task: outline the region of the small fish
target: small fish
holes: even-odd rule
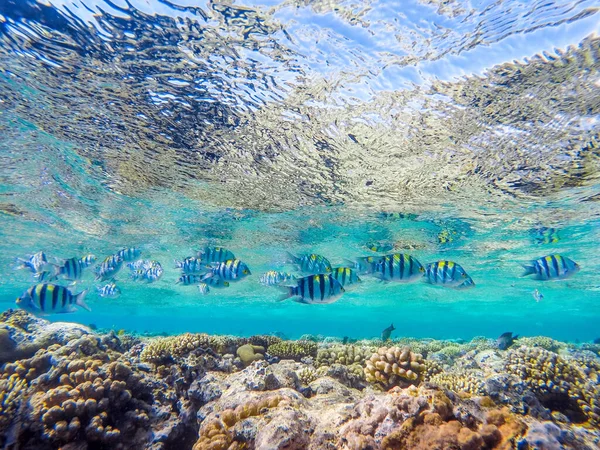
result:
[[[428,283],[433,284],[440,284],[451,287],[455,287],[460,285],[466,281],[469,277],[465,270],[458,264],[451,261],[438,261],[434,263],[427,264],[425,268],[425,278]]]
[[[384,341],[388,341],[386,340],[390,339],[391,334],[395,329],[393,322],[391,325],[383,330],[381,334],[381,339]]]
[[[96,267],[96,281],[105,281],[111,278],[120,270],[122,266],[123,260],[120,256],[116,255],[112,255],[105,258],[103,262],[100,265]]]
[[[210,294],[210,289],[207,283],[200,283],[198,286],[199,292],[203,295],[207,295],[209,292]]]
[[[113,282],[112,282],[100,287],[96,287],[98,293],[101,297],[110,298],[116,298],[120,296],[121,295],[121,291],[119,287]]]
[[[504,350],[505,350],[511,346],[518,337],[518,335],[513,336],[512,332],[506,332],[502,334],[497,338],[497,345],[499,349]]]
[[[425,270],[421,263],[415,258],[407,254],[396,253],[398,254],[387,255],[381,258],[375,265],[374,276],[386,281],[406,282],[413,281],[422,276]]]
[[[92,254],[87,254],[89,255],[86,255],[80,259],[80,263],[85,267],[88,267],[96,261],[96,256]]]
[[[30,256],[26,259],[20,258],[16,258],[17,265],[13,268],[17,270],[25,269],[30,271],[36,274],[41,272],[45,269],[48,264],[47,258],[45,254],[41,251]]]
[[[339,299],[345,291],[341,284],[329,274],[317,274],[298,279],[296,286],[292,286],[282,287],[282,289],[287,289],[287,293],[281,296],[280,301],[290,298],[300,303],[313,304],[325,304],[332,303]]]
[[[208,265],[200,259],[195,257],[188,257],[181,261],[175,260],[175,267],[181,269],[184,274],[204,274],[213,269]]]
[[[287,262],[297,265],[302,272],[314,274],[323,273],[330,273],[332,269],[331,263],[324,257],[320,255],[314,254],[302,254],[297,257],[288,252],[288,258]]]
[[[206,247],[201,250],[197,251],[196,257],[203,262],[208,263],[223,262],[235,259],[234,254],[230,251],[224,248],[220,247]]]
[[[365,247],[374,252],[386,252],[390,251],[394,249],[394,244],[393,244],[389,242],[368,242]]]
[[[154,266],[144,272],[143,279],[150,283],[154,282],[158,280],[162,277],[164,271],[163,270],[162,266],[158,265],[159,266]]]
[[[600,338],[597,338],[593,340],[593,343],[596,344],[600,344]]]
[[[557,254],[546,256],[530,262],[530,264],[524,264],[523,267],[526,271],[520,276],[535,275],[533,279],[542,280],[563,279],[568,277],[580,270],[579,265],[570,259]]]
[[[16,300],[16,304],[22,309],[35,314],[69,313],[77,311],[76,306],[81,307],[91,312],[91,310],[84,301],[84,299],[88,291],[86,290],[74,295],[65,287],[53,284],[41,283],[31,287],[26,291]]]
[[[116,254],[118,256],[125,262],[132,261],[136,258],[140,256],[142,252],[141,249],[130,247],[132,248],[124,248],[118,251]]]
[[[54,265],[53,270],[53,278],[60,276],[67,280],[78,280],[82,278],[83,271],[87,266],[83,261],[83,259],[74,257],[63,261],[58,265]]]
[[[217,288],[225,288],[230,286],[230,283],[224,280],[217,276],[211,276],[213,277],[208,277],[203,279],[202,282],[209,285],[210,287]]]
[[[388,212],[380,212],[379,215],[380,218],[386,220],[393,220],[391,221],[403,219],[410,220],[415,220],[418,216],[418,215],[410,213]]]
[[[475,287],[475,284],[473,279],[469,276],[462,282],[462,283],[455,287],[455,289],[466,289],[470,288]]]
[[[556,243],[560,241],[559,233],[557,229],[545,227],[542,227],[534,230],[533,231],[534,236],[533,239],[536,244],[547,244]]]
[[[237,281],[251,274],[251,273],[247,265],[238,259],[234,259],[232,260],[228,260],[224,262],[215,263],[215,265],[205,276],[206,279],[216,276],[224,280],[231,281]]]
[[[137,281],[141,280],[143,279],[146,272],[146,270],[144,269],[135,269],[137,270],[133,270],[131,274],[131,279]]]
[[[194,284],[199,282],[202,280],[202,276],[198,275],[190,274],[187,274],[180,276],[177,282],[176,281],[177,284],[188,285]]]
[[[533,298],[537,301],[535,302],[540,302],[542,299],[543,301],[544,295],[541,293],[540,293],[538,289],[535,289],[533,292]]]
[[[260,277],[260,283],[267,286],[276,286],[282,283],[293,281],[297,278],[290,274],[285,272],[273,271],[269,271],[265,273]]]
[[[346,260],[346,262],[349,266],[357,271],[361,274],[367,274],[375,272],[375,266],[377,262],[381,260],[381,257],[375,256],[368,256],[366,257],[357,257],[354,261],[350,260]]]
[[[339,267],[332,270],[331,275],[334,278],[345,288],[348,286],[356,284],[361,282],[361,280],[357,274],[355,270],[347,267]]]
[[[137,270],[141,269],[146,270],[150,268],[151,266],[151,261],[142,259],[140,259],[133,262],[131,262],[127,263],[127,267],[132,270]]]

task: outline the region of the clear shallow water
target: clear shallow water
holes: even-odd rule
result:
[[[12,271],[13,258],[43,249],[50,256],[69,258],[90,252],[103,257],[125,246],[141,246],[144,257],[160,260],[166,272],[159,282],[143,286],[128,280],[125,269],[118,276],[124,295],[114,300],[88,296],[93,311],[52,317],[107,327],[156,332],[200,331],[239,334],[281,332],[292,338],[306,333],[371,338],[394,321],[397,336],[451,338],[494,337],[505,331],[582,341],[596,338],[600,315],[598,171],[599,58],[598,15],[593,2],[457,2],[363,3],[266,3],[220,4],[68,2],[35,3],[0,1],[0,218],[2,227],[0,305],[7,309],[30,284],[28,273]],[[365,283],[334,304],[319,306],[276,301],[279,291],[258,285],[258,277],[269,268],[279,268],[285,251],[322,253],[338,266],[346,258],[371,254],[363,245],[373,239],[389,240],[424,263],[447,258],[461,263],[477,283],[473,290],[457,291],[425,285],[384,283],[365,277]],[[175,286],[178,274],[171,263],[206,244],[226,246],[251,267],[252,276],[230,288],[201,297],[194,287]],[[520,262],[557,252],[576,260],[583,268],[571,279],[549,283],[520,278]],[[559,242],[536,244],[531,231],[542,226],[558,228]],[[380,212],[415,214],[415,219],[384,219]],[[453,242],[439,243],[438,234],[449,230]],[[545,297],[537,303],[532,294],[537,287]],[[90,273],[82,285],[94,286]]]

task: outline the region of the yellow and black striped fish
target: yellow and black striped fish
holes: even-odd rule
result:
[[[59,265],[54,265],[54,277],[62,276],[64,279],[71,280],[77,280],[81,279],[83,272],[87,265],[83,259],[77,258],[72,258],[65,260]]]
[[[356,284],[361,282],[361,280],[357,274],[356,271],[348,267],[340,267],[332,269],[331,276],[340,283],[342,287],[346,288],[348,286]]]
[[[120,250],[116,253],[116,256],[119,256],[124,262],[132,261],[140,256],[142,252],[140,249],[131,247],[132,248],[124,248]]]
[[[205,276],[206,279],[215,276],[227,281],[237,281],[251,274],[251,273],[247,265],[238,259],[234,259],[223,262],[216,263],[214,267],[210,269],[208,273]]]
[[[32,313],[37,314],[70,313],[77,310],[75,306],[81,307],[91,312],[91,310],[84,301],[84,299],[88,291],[86,290],[74,295],[66,288],[62,286],[53,284],[42,283],[32,286],[17,299],[16,303],[20,308]]]
[[[288,291],[279,300],[281,301],[289,298],[300,303],[313,304],[325,304],[332,303],[339,299],[345,291],[341,284],[330,274],[317,274],[298,279],[296,286],[288,286],[284,288]]]
[[[230,251],[222,247],[206,247],[196,252],[197,253],[196,257],[203,262],[207,263],[224,262],[228,260],[234,260],[235,258],[234,254]]]
[[[346,260],[346,262],[349,266],[357,271],[361,274],[366,274],[373,273],[375,270],[376,263],[382,259],[378,256],[368,256],[366,257],[358,257],[353,260]]]
[[[288,258],[287,262],[297,265],[300,271],[313,274],[322,273],[330,273],[332,269],[331,263],[323,256],[316,254],[304,254],[297,256],[295,256],[288,252]]]
[[[406,282],[413,281],[421,277],[425,271],[425,270],[421,263],[415,258],[407,254],[397,253],[396,254],[388,255],[381,258],[375,264],[373,275],[383,280],[388,281]]]
[[[521,276],[534,275],[534,279],[541,280],[563,279],[568,277],[580,270],[580,266],[572,260],[555,253],[554,255],[549,255],[530,262],[530,264],[522,264],[525,271]]]
[[[452,261],[441,260],[426,265],[425,270],[425,278],[428,283],[433,284],[440,284],[451,287],[455,287],[465,282],[469,277],[465,270],[458,264]]]
[[[98,266],[96,268],[96,280],[103,281],[107,280],[113,277],[121,268],[123,263],[123,259],[117,255],[112,255],[105,258],[103,262]]]

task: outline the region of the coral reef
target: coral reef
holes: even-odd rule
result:
[[[407,384],[418,381],[419,377],[426,369],[422,356],[411,351],[410,347],[405,347],[401,348],[397,347],[381,347],[366,361],[365,374],[367,382],[377,383],[381,384],[384,388],[388,388],[402,384]]]
[[[306,357],[315,357],[317,354],[318,347],[317,343],[310,341],[283,341],[269,346],[267,352],[269,355],[284,359],[291,359],[299,361]]]
[[[400,339],[404,345],[377,348],[377,340],[345,344],[329,339],[283,341],[275,336],[236,337],[195,334],[140,339],[126,334],[96,334],[79,325],[50,323],[21,312],[8,312],[0,315],[0,341],[8,358],[0,367],[0,446],[27,450],[125,448],[157,450],[186,449],[392,450],[446,449],[451,450],[595,450],[600,440],[600,358],[586,346],[569,345],[544,338],[520,339],[518,347],[499,351],[490,339],[478,338],[468,342]],[[416,349],[428,354],[425,359]]]

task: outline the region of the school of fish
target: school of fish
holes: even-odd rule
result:
[[[370,276],[385,282],[411,283],[421,280],[429,284],[455,289],[467,289],[476,286],[474,281],[461,264],[447,260],[439,260],[423,265],[414,256],[404,253],[358,257],[352,260],[346,260],[346,266],[334,267],[326,257],[314,253],[294,255],[288,252],[283,264],[294,265],[298,274],[281,271],[270,270],[259,277],[260,284],[281,290],[280,301],[288,298],[300,303],[311,304],[328,304],[337,301],[346,291],[361,283],[361,276]],[[69,313],[76,311],[78,307],[90,310],[84,300],[89,289],[75,293],[69,287],[73,288],[81,281],[86,269],[97,260],[92,254],[49,262],[45,252],[38,252],[25,258],[17,258],[15,268],[31,272],[36,283],[25,291],[16,301],[19,307],[37,314]],[[207,246],[182,259],[174,261],[174,267],[182,272],[175,283],[184,286],[196,285],[200,294],[207,295],[214,289],[227,288],[252,274],[248,265],[235,257],[234,253],[222,247],[211,247]],[[95,280],[105,284],[96,286],[98,296],[109,299],[116,299],[122,295],[122,290],[117,284],[116,276],[125,263],[130,272],[130,279],[137,282],[152,283],[161,279],[164,271],[161,263],[155,260],[138,259],[142,253],[141,248],[125,247],[106,257],[94,268]],[[522,276],[530,276],[541,281],[566,279],[580,270],[580,266],[570,258],[557,254],[551,254],[522,265],[525,270]],[[388,244],[369,242],[366,247],[374,251],[391,248]],[[536,289],[533,296],[539,302],[544,296]],[[63,281],[72,282],[68,287],[57,284]]]

